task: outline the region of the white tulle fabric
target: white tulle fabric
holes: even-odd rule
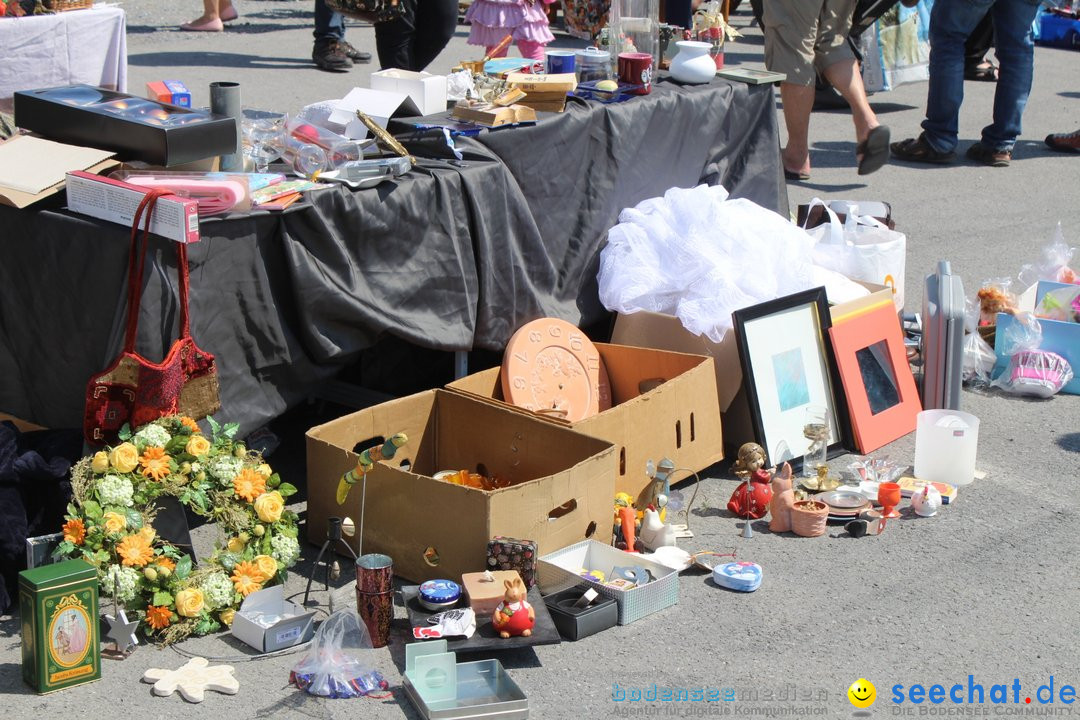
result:
[[[552,42],[554,38],[550,30],[544,3],[539,1],[530,4],[522,0],[474,0],[467,11],[465,18],[471,25],[468,43],[488,47],[498,44],[507,34],[511,34],[514,41],[525,40],[544,44]]]
[[[644,310],[678,316],[688,330],[718,343],[732,326],[731,311],[820,285],[820,274],[815,274],[811,259],[812,239],[804,230],[774,212],[745,199],[729,199],[724,187],[703,185],[690,189],[673,188],[660,198],[649,199],[620,213],[619,223],[609,231],[607,244],[601,254],[598,278],[600,301],[610,310],[628,314]]]

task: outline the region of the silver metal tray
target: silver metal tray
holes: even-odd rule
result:
[[[403,680],[403,686],[410,701],[425,720],[465,720],[482,718],[497,720],[526,720],[529,715],[528,700],[522,691],[508,674],[498,660],[491,659],[457,664],[457,699],[434,702],[428,706],[406,676]]]

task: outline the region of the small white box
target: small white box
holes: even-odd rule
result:
[[[538,575],[541,591],[545,596],[582,584],[587,584],[602,595],[615,600],[618,607],[618,625],[625,625],[653,613],[678,603],[678,572],[639,554],[632,554],[593,540],[586,540],[541,557],[538,563]],[[581,570],[604,572],[605,578],[611,578],[613,568],[641,566],[651,573],[655,579],[645,584],[625,590],[612,587],[580,575]]]
[[[416,106],[420,115],[428,115],[445,111],[447,107],[447,76],[397,69],[387,69],[371,74],[371,89],[406,93]]]
[[[272,652],[308,641],[314,634],[314,611],[308,611],[298,604],[285,600],[282,586],[278,585],[249,594],[234,617],[231,630],[234,636],[260,652]]]
[[[71,211],[123,225],[130,228],[138,206],[149,189],[109,178],[80,171],[71,171],[66,174],[66,194],[67,206]],[[198,204],[195,200],[169,195],[160,198],[155,206],[149,230],[155,234],[182,243],[193,243],[199,240]],[[144,221],[140,218],[140,231]]]
[[[385,129],[391,117],[400,107],[404,107],[407,114],[420,115],[419,109],[407,93],[403,92],[376,90],[365,88],[354,88],[343,98],[335,103],[335,108],[328,118],[332,126],[343,127],[342,134],[351,139],[359,140],[367,137],[367,128],[355,115],[355,110],[361,110],[370,117],[381,127]]]

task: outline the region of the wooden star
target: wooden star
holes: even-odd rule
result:
[[[239,689],[239,683],[233,676],[233,667],[226,665],[209,666],[208,660],[201,657],[194,657],[178,669],[172,670],[157,668],[147,669],[142,678],[143,682],[154,683],[153,694],[160,696],[168,696],[178,689],[182,697],[187,701],[195,703],[203,702],[205,690],[210,689],[224,694],[235,695]]]
[[[128,622],[124,609],[118,609],[116,617],[104,615],[110,629],[104,636],[114,642],[118,653],[125,654],[132,646],[137,645],[138,641],[134,633],[140,622]]]

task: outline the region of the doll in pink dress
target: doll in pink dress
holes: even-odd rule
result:
[[[464,18],[471,26],[468,44],[485,46],[485,55],[502,58],[506,53],[505,49],[493,55],[492,51],[509,33],[516,43],[523,58],[544,61],[544,47],[554,39],[549,27],[545,6],[555,0],[473,0]]]

